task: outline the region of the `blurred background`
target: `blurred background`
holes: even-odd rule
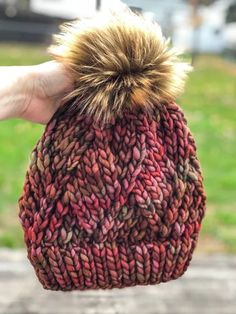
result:
[[[190,74],[185,93],[178,101],[187,116],[189,126],[196,140],[198,147],[198,154],[203,170],[208,201],[207,210],[202,229],[196,254],[210,254],[214,253],[236,255],[236,0],[126,0],[122,1],[114,0],[0,0],[0,66],[7,65],[27,65],[40,63],[50,59],[46,49],[52,40],[52,34],[58,31],[58,27],[61,22],[90,16],[99,10],[121,10],[126,4],[134,11],[144,15],[160,24],[165,35],[171,38],[172,44],[184,50],[184,56],[194,64],[194,72]],[[20,120],[0,122],[0,247],[17,248],[24,248],[23,233],[17,217],[18,208],[17,201],[21,193],[30,152],[43,132],[44,127]]]

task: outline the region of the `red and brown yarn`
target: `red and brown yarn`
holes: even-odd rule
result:
[[[182,111],[174,101],[154,103],[153,109],[137,108],[124,108],[122,114],[113,116],[105,123],[96,119],[92,114],[81,113],[75,109],[75,103],[79,107],[80,98],[75,98],[57,112],[48,124],[41,138],[33,150],[31,160],[26,176],[23,193],[19,200],[19,217],[24,230],[24,237],[28,252],[28,258],[35,270],[37,276],[44,289],[68,291],[75,290],[119,288],[138,285],[152,285],[178,278],[186,271],[197,243],[198,236],[205,210],[205,197],[203,187],[203,181],[196,153],[196,147]],[[70,110],[72,103],[74,109]]]

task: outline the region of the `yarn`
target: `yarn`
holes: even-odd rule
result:
[[[28,258],[33,267],[38,278],[44,289],[68,291],[75,290],[102,289],[120,288],[138,285],[153,285],[179,278],[187,270],[197,243],[198,237],[205,211],[205,196],[200,165],[196,155],[196,146],[182,111],[174,101],[161,101],[154,103],[149,110],[144,106],[123,107],[120,115],[109,115],[109,119],[105,123],[93,114],[79,112],[80,97],[73,96],[52,118],[32,152],[22,194],[19,199],[19,218],[23,228]]]

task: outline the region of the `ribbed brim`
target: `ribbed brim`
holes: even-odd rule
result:
[[[193,251],[197,242],[197,234],[195,233],[190,237],[184,237],[161,244],[140,242],[140,244],[136,245],[110,243],[106,242],[99,244],[91,244],[83,243],[83,247],[74,247],[69,244],[67,248],[53,247],[35,247],[33,246],[28,248],[28,258],[33,266],[38,278],[44,289],[68,291],[75,290],[102,289],[120,288],[138,285],[151,285],[176,279],[183,275],[191,260]]]

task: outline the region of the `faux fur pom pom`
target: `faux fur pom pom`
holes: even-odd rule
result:
[[[190,65],[181,61],[178,52],[169,46],[169,40],[164,39],[159,25],[131,12],[127,11],[119,14],[98,14],[93,18],[76,21],[62,25],[60,34],[55,35],[55,43],[48,49],[54,58],[62,63],[73,72],[77,87],[66,97],[77,99],[73,103],[81,112],[94,115],[95,118],[106,121],[121,114],[125,108],[142,107],[149,110],[159,103],[174,101],[182,93],[187,74],[191,69]]]

